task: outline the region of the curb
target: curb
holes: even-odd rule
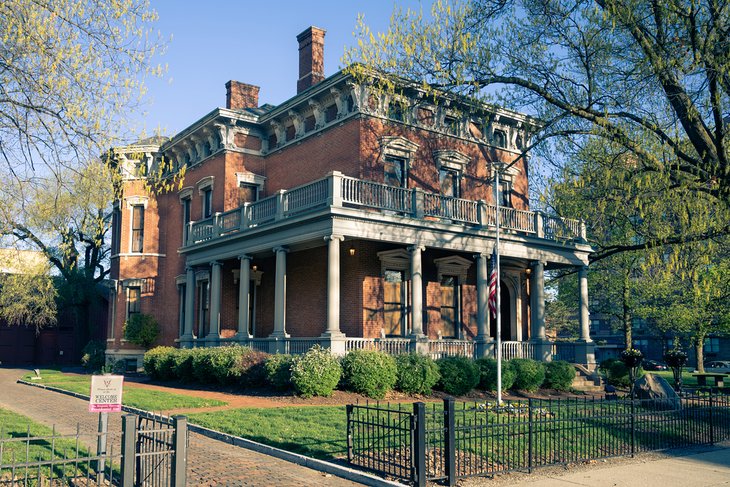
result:
[[[384,479],[371,474],[340,465],[287,451],[250,440],[214,430],[192,423],[188,423],[188,430],[209,438],[270,456],[315,470],[330,474],[365,485],[375,487],[407,487],[406,484]],[[52,391],[88,401],[90,396],[65,390],[60,388],[18,379],[17,383]],[[168,418],[166,416],[127,406],[122,406],[123,411],[146,417]]]

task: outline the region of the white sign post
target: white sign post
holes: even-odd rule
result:
[[[97,455],[99,459],[97,462],[97,482],[102,485],[104,480],[105,463],[108,417],[108,412],[121,412],[123,385],[123,381],[124,377],[120,375],[92,375],[89,408],[89,412],[99,412],[99,417],[97,447]]]

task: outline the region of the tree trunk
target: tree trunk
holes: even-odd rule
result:
[[[706,335],[705,333],[697,333],[695,341],[695,346],[696,366],[698,373],[704,373],[704,343]]]
[[[625,348],[627,349],[632,348],[633,344],[632,339],[632,320],[629,303],[630,297],[630,278],[629,273],[626,273],[624,277],[622,300],[622,310],[623,308],[622,318],[625,340]]]

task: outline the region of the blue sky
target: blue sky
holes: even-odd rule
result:
[[[345,0],[307,1],[251,1],[215,0],[188,2],[169,0],[152,0],[152,6],[159,14],[158,28],[164,38],[172,36],[165,54],[157,60],[169,69],[162,79],[148,79],[149,102],[135,118],[137,130],[148,136],[158,132],[172,136],[212,110],[225,104],[225,83],[231,79],[260,86],[260,103],[278,104],[295,95],[298,72],[298,49],[296,35],[312,24],[325,30],[325,73],[328,77],[339,69],[345,46],[355,45],[354,33],[358,14],[362,13],[374,32],[386,30],[395,4],[394,0],[349,1]],[[416,9],[422,8],[418,0],[397,0],[398,7]],[[424,1],[424,11],[430,10],[430,1]]]

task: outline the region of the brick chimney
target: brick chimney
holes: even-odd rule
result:
[[[232,109],[258,108],[259,87],[252,85],[231,80],[226,83],[226,108]]]
[[[325,30],[311,26],[298,35],[297,38],[299,45],[299,78],[297,82],[297,94],[324,80],[324,42]]]

